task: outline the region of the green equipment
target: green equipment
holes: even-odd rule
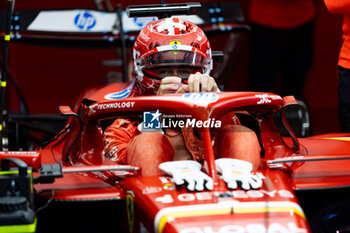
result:
[[[0,181],[0,233],[26,233],[35,232],[36,228],[36,220],[34,208],[34,204],[33,181],[31,168],[28,168],[27,164],[21,160],[14,158],[6,158],[1,160]],[[16,165],[16,167],[10,167],[10,162]]]

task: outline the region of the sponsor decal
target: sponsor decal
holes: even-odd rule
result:
[[[170,40],[169,44],[172,45],[172,50],[171,52],[176,55],[179,53],[178,46],[176,45],[181,45],[181,41],[175,40],[171,41]]]
[[[181,201],[185,202],[194,201],[196,199],[195,196],[195,195],[189,193],[186,193],[178,195],[178,199]]]
[[[141,30],[139,35],[140,37],[141,38],[145,41],[151,40],[149,39],[151,38],[142,31]]]
[[[194,194],[190,193],[184,193],[177,196],[177,199],[180,201],[185,202],[197,200],[201,201],[205,200],[209,200],[213,199],[214,195],[212,192],[199,192]]]
[[[182,41],[177,40],[173,40],[168,43],[171,45],[175,45],[179,44],[180,46],[181,42]]]
[[[216,102],[219,98],[219,97],[216,93],[208,92],[199,92],[197,93],[187,93],[182,95],[182,98],[187,102],[189,102],[197,105],[204,106],[208,105],[210,103]]]
[[[92,29],[96,24],[96,18],[88,11],[84,11],[77,14],[74,19],[74,23],[80,30],[84,31],[88,31]]]
[[[33,154],[31,155],[35,154],[38,154],[38,152],[30,151],[0,151],[0,154],[16,155],[28,155]]]
[[[98,104],[96,103],[89,106],[89,114],[91,114],[96,113],[96,110],[95,109]]]
[[[175,128],[179,127],[180,128],[188,127],[195,128],[193,127],[202,128],[220,128],[221,126],[221,121],[214,118],[210,118],[204,121],[200,120],[198,120],[195,118],[191,118],[192,116],[191,115],[177,114],[173,115],[169,115],[163,114],[158,110],[156,111],[149,111],[143,113],[143,128],[146,129],[152,129],[171,128]],[[179,119],[174,119],[176,118],[181,118]]]
[[[260,98],[258,102],[257,101],[258,106],[260,104],[271,103],[271,100],[282,99],[280,96],[276,95],[261,94],[257,94],[254,96]]]
[[[147,187],[141,192],[144,194],[149,194],[158,193],[162,191],[162,188],[160,187]]]
[[[135,102],[126,101],[126,102],[110,103],[102,104],[98,104],[97,107],[98,110],[106,109],[110,109],[125,108],[132,108],[134,106]]]
[[[188,202],[198,200],[196,201],[210,200],[220,198],[223,202],[225,198],[246,199],[251,198],[263,198],[268,197],[272,198],[276,197],[287,198],[294,198],[294,194],[288,190],[274,190],[270,191],[264,190],[247,190],[249,191],[241,190],[233,190],[235,191],[219,192],[206,192],[188,193],[184,193],[177,195],[177,200],[183,202]],[[168,195],[158,196],[157,200],[163,203],[171,203],[174,201],[172,197]],[[167,202],[163,202],[164,199]]]
[[[270,97],[266,94],[261,94],[263,95],[255,95],[255,96],[260,98],[260,100],[256,103],[258,104],[271,103],[271,100],[267,97]]]
[[[155,201],[160,202],[164,204],[173,203],[174,201],[171,195],[170,194],[166,194],[166,195],[159,197],[155,198]]]
[[[118,99],[122,99],[128,97],[132,91],[130,90],[132,89],[125,89],[122,91],[109,94],[104,97],[105,99],[109,99],[113,100]]]
[[[294,222],[290,222],[286,224],[278,223],[269,223],[265,225],[263,224],[255,224],[255,223],[243,225],[225,225],[215,229],[209,226],[197,227],[186,228],[181,230],[180,233],[305,233],[308,231],[307,230],[303,228],[299,228]]]
[[[122,99],[128,97],[131,93],[135,83],[135,78],[131,84],[130,82],[130,85],[125,89],[121,91],[108,94],[103,97],[106,99],[112,99],[110,100]]]
[[[238,199],[240,198],[244,199],[245,198],[257,198],[270,197],[272,198],[277,196],[287,198],[292,198],[294,197],[293,193],[288,190],[275,190],[271,191],[263,190],[251,190],[247,191],[241,190],[235,190],[237,191],[233,191],[221,193],[217,193],[218,195],[218,197],[233,197]]]
[[[105,36],[102,38],[114,40],[109,35],[110,33],[115,34],[115,25],[117,18],[117,14],[114,12],[105,12],[93,10],[81,9],[69,9],[65,10],[61,10],[54,10],[40,11],[28,26],[25,30],[32,31],[38,31],[51,33],[54,32],[62,32],[67,33],[86,32],[103,33]]]

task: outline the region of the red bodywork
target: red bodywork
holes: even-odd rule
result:
[[[207,95],[196,93],[186,97],[179,94],[159,96],[136,97],[114,100],[104,100],[105,95],[125,88],[126,84],[113,84],[96,91],[86,93],[78,103],[75,112],[66,107],[61,107],[61,112],[71,117],[66,127],[48,146],[41,150],[29,152],[0,152],[0,159],[10,156],[20,158],[33,168],[35,176],[41,164],[53,164],[62,162],[64,175],[62,179],[58,179],[52,184],[36,184],[37,197],[50,198],[50,190],[55,189],[55,200],[124,200],[126,205],[128,228],[131,232],[140,232],[146,229],[150,232],[179,232],[183,233],[240,232],[311,232],[302,208],[299,204],[294,191],[300,189],[344,186],[349,185],[350,161],[347,156],[350,152],[350,143],[344,134],[324,135],[295,139],[282,137],[276,128],[272,114],[296,103],[293,97],[282,97],[269,93],[239,92],[224,92]],[[263,159],[265,166],[255,173],[263,178],[263,187],[258,190],[229,190],[217,174],[210,130],[206,127],[200,130],[205,149],[205,160],[208,166],[208,175],[214,179],[214,191],[189,192],[184,188],[177,188],[168,176],[154,177],[143,177],[139,175],[139,168],[118,165],[105,158],[103,148],[103,120],[115,118],[140,115],[145,111],[157,111],[168,114],[189,114],[193,117],[204,121],[210,118],[218,119],[223,115],[231,111],[248,111],[260,125],[261,141],[265,151]]]

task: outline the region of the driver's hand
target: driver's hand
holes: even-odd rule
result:
[[[174,93],[178,91],[182,85],[181,80],[181,78],[174,76],[169,76],[162,79],[158,90],[157,93],[157,95],[161,95]]]
[[[187,85],[183,85],[178,89],[176,93],[196,92],[217,92],[218,88],[216,83],[213,77],[211,77],[208,75],[198,72],[190,75],[188,79],[188,83]]]

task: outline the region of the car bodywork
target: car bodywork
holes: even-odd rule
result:
[[[61,107],[61,112],[70,118],[64,130],[46,147],[39,151],[23,152],[0,152],[0,158],[15,157],[24,161],[32,168],[34,177],[40,175],[40,168],[44,165],[62,163],[63,178],[58,178],[51,184],[35,184],[36,198],[60,201],[93,201],[120,200],[124,207],[114,211],[125,211],[128,225],[125,229],[131,232],[267,232],[310,232],[307,218],[296,194],[297,190],[346,188],[349,184],[348,178],[350,165],[348,154],[350,150],[348,138],[341,134],[323,135],[306,138],[296,138],[285,119],[282,119],[291,136],[281,136],[275,124],[274,113],[281,112],[281,117],[285,118],[284,113],[286,109],[297,104],[293,97],[281,97],[271,93],[237,92],[177,94],[165,96],[153,96],[135,97],[113,100],[105,100],[104,97],[123,84],[113,84],[83,98],[74,113],[69,107]],[[183,187],[176,187],[171,178],[166,176],[142,177],[139,172],[142,168],[116,164],[104,157],[103,122],[109,119],[141,115],[144,111],[158,111],[171,115],[177,114],[190,115],[197,120],[220,119],[225,113],[246,110],[259,126],[259,138],[264,149],[263,159],[265,166],[254,173],[263,178],[263,186],[256,190],[228,190],[225,183],[217,174],[211,136],[209,128],[203,128],[199,131],[204,144],[205,160],[208,167],[207,174],[214,179],[214,189],[210,191],[189,192]]]

